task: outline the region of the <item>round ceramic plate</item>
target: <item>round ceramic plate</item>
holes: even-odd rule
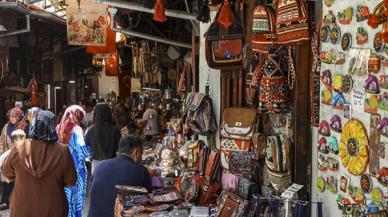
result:
[[[338,44],[336,43],[340,40],[341,36],[341,31],[339,27],[338,26],[334,26],[331,30],[330,35],[330,42],[333,44]]]
[[[323,177],[319,176],[317,179],[317,183],[316,183],[318,191],[321,192],[323,192],[325,189],[325,181]]]
[[[352,37],[350,33],[345,33],[342,37],[341,43],[341,47],[343,51],[346,51],[350,49],[352,45]]]
[[[327,26],[322,26],[321,30],[321,34],[320,38],[321,36],[321,41],[323,42],[327,42],[329,41],[328,38],[329,40],[330,28]]]
[[[352,90],[353,85],[353,81],[351,76],[349,75],[344,75],[343,78],[342,82],[343,88],[342,86],[343,92],[348,93]]]
[[[362,189],[364,193],[370,193],[372,189],[372,183],[373,183],[370,177],[366,174],[365,174],[363,175],[362,175],[360,179],[360,183],[361,189]]]

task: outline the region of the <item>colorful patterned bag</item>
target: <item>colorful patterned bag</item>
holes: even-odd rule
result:
[[[262,52],[264,53],[268,52],[269,48],[276,44],[276,35],[275,28],[276,30],[275,19],[275,13],[272,7],[268,5],[260,5],[255,8],[253,16],[252,35],[252,51],[258,53]]]
[[[276,16],[276,29],[278,44],[285,45],[292,45],[301,43],[306,41],[310,39],[310,38],[307,7],[306,0],[277,0],[275,4]]]

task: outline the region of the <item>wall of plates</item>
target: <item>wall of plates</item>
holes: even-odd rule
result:
[[[321,63],[320,88],[321,92],[320,123],[316,134],[313,139],[316,146],[313,158],[315,163],[313,171],[315,193],[312,199],[325,202],[325,216],[340,216],[344,212],[351,216],[360,216],[363,211],[375,212],[382,208],[381,204],[388,196],[388,66],[388,45],[384,44],[382,37],[383,25],[377,18],[384,18],[384,12],[388,7],[380,0],[357,0],[353,1],[323,0],[323,17],[320,34],[321,42]]]

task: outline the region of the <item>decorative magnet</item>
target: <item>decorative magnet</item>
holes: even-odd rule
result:
[[[379,158],[384,159],[385,159],[385,143],[380,142],[380,145],[379,143],[377,154]]]
[[[323,90],[321,93],[322,103],[327,105],[331,105],[332,101],[332,94],[331,90],[327,89]]]
[[[333,45],[336,44],[337,44],[337,43],[341,37],[341,31],[339,27],[338,26],[334,26],[331,30],[330,35],[330,41]]]
[[[339,150],[339,148],[337,140],[335,136],[331,136],[329,137],[328,138],[326,143],[326,147],[328,151],[334,154],[338,154]]]
[[[374,187],[371,192],[371,196],[373,201],[373,204],[377,206],[380,206],[382,201],[384,201],[384,195],[381,189],[376,187]]]
[[[378,96],[378,103],[377,107],[382,110],[387,111],[388,111],[388,93],[386,92],[384,92],[382,96]]]
[[[324,5],[325,3],[326,7],[331,7],[334,2],[334,0],[324,0]]]
[[[329,41],[330,27],[328,26],[322,26],[321,31],[321,41],[323,42],[327,42]]]
[[[377,77],[373,75],[368,75],[368,77],[364,84],[365,91],[368,93],[373,94],[379,94],[380,92],[380,86]]]
[[[346,8],[343,12],[338,12],[338,18],[339,22],[343,25],[348,25],[352,21],[353,13],[353,8],[351,7]]]
[[[319,192],[323,192],[325,189],[325,181],[323,177],[322,176],[318,176],[317,178],[317,182],[316,183],[317,189]]]
[[[337,51],[332,49],[333,50],[327,51],[322,51],[320,55],[322,62],[329,64],[333,64],[338,65],[345,63],[345,53]]]
[[[326,160],[327,164],[327,168],[331,171],[338,171],[339,165],[339,161],[336,159],[332,157],[327,157]]]
[[[336,19],[332,11],[330,10],[329,9],[328,14],[325,15],[323,21],[323,25],[328,26],[332,26],[336,25],[335,21]]]
[[[341,176],[340,181],[340,190],[345,193],[347,192],[348,186],[350,180],[349,178],[345,176]]]
[[[371,179],[367,174],[363,174],[360,179],[360,183],[361,189],[362,189],[364,193],[370,193],[372,189],[372,185],[373,183]]]
[[[388,118],[384,117],[385,118],[381,119],[380,123],[379,123],[377,128],[378,128],[379,131],[383,136],[388,137]]]
[[[343,88],[343,76],[340,74],[335,74],[333,78],[333,89],[338,92],[342,92],[341,93],[343,92],[342,86]]]
[[[352,119],[346,123],[343,129],[339,145],[339,155],[341,159],[343,166],[347,169],[350,174],[357,176],[362,175],[366,169],[369,161],[368,138],[366,130],[363,124],[359,121],[355,119]]]
[[[372,73],[378,73],[380,69],[380,64],[381,62],[379,57],[376,53],[372,53],[370,56],[368,63],[368,71]]]
[[[369,8],[366,6],[358,5],[357,7],[356,18],[357,22],[359,22],[363,21],[367,19],[369,14]]]
[[[356,36],[357,45],[364,45],[368,40],[368,34],[366,30],[362,27],[358,27],[357,31]]]
[[[350,75],[347,75],[343,76],[342,82],[343,86],[343,88],[342,86],[343,92],[348,93],[350,92],[353,86],[353,80],[351,76]]]
[[[368,100],[366,97],[364,104],[364,112],[369,113],[377,113],[377,109],[379,102],[378,97],[375,95],[371,96]]]
[[[380,88],[384,89],[388,89],[388,75],[381,75],[380,74],[379,79]]]
[[[340,117],[338,115],[334,115],[330,120],[330,126],[331,130],[335,131],[336,132],[341,133],[342,131],[342,126]]]
[[[382,33],[380,32],[379,32],[375,34],[373,45],[375,50],[375,52],[382,52],[384,48],[384,42],[382,37]]]
[[[353,200],[356,204],[364,204],[365,200],[365,196],[363,190],[359,187],[354,187],[353,185],[349,184],[348,186],[348,190],[349,194]]]
[[[346,101],[344,97],[341,93],[336,93],[336,94],[332,100],[332,105],[334,109],[343,110],[344,106],[345,103],[346,105]]]
[[[384,16],[386,16],[385,11],[386,13],[386,7],[383,2],[382,0],[373,10],[373,13],[368,16],[368,24],[371,28],[376,29],[379,25],[384,23],[385,19],[384,20]]]
[[[326,178],[326,189],[333,193],[337,193],[338,182],[337,178],[333,176],[330,176]]]
[[[326,70],[324,71],[323,71],[321,76],[320,79],[323,84],[329,89],[331,90],[333,88],[332,85],[332,75],[330,70]]]
[[[382,168],[380,168],[378,173],[377,175],[377,179],[379,183],[386,187],[388,187],[388,168],[384,167]]]
[[[317,146],[317,148],[320,153],[327,154],[328,152],[328,150],[326,146],[327,141],[325,137],[321,137],[318,141]]]
[[[341,47],[343,51],[346,51],[350,49],[352,45],[352,37],[350,33],[346,33],[342,36],[341,43]]]
[[[319,127],[318,131],[320,135],[325,136],[330,136],[330,127],[328,122],[324,120],[322,120],[319,125]]]

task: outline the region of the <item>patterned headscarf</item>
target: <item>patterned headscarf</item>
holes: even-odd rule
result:
[[[42,110],[41,108],[37,107],[33,107],[29,109],[28,110],[29,114],[31,114],[32,118],[32,123],[29,124],[32,124],[33,123],[38,114],[38,112]]]
[[[12,116],[14,116],[17,120],[16,124],[14,125],[14,129],[18,129],[25,130],[27,124],[26,123],[24,118],[24,114],[23,110],[18,107],[13,107],[15,108],[10,109],[8,113],[9,117]]]
[[[61,143],[68,144],[69,141],[73,131],[73,128],[79,126],[85,114],[85,112],[83,108],[77,105],[73,105],[69,107],[68,107],[65,112],[61,120],[56,129],[57,133],[59,137],[59,140]]]
[[[48,111],[39,111],[36,116],[31,126],[29,133],[29,137],[40,140],[48,142],[54,142],[58,140],[58,136],[56,131],[55,128],[55,116],[52,112]]]

